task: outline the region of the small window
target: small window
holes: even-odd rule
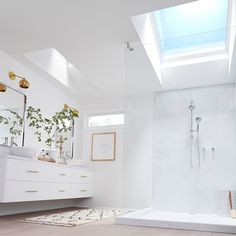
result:
[[[124,113],[120,113],[118,114],[111,114],[97,115],[93,115],[88,117],[88,127],[92,127],[109,126],[120,125],[124,125],[125,119],[125,115]]]

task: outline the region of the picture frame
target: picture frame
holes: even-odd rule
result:
[[[92,134],[91,153],[91,160],[94,161],[115,161],[116,157],[116,132],[103,132],[101,133],[94,133]]]

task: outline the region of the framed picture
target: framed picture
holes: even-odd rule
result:
[[[114,161],[116,157],[116,132],[105,132],[103,133],[93,133],[92,136],[91,155],[91,160],[94,161]]]

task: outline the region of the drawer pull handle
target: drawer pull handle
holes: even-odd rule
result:
[[[31,173],[36,173],[34,174],[39,173],[41,173],[39,171],[29,170],[26,172]]]
[[[35,190],[27,190],[24,192],[29,193],[37,193],[39,191]]]
[[[81,178],[87,178],[87,176],[83,175],[82,174]]]
[[[89,190],[81,190],[81,192],[87,192]]]
[[[64,190],[59,190],[60,193],[61,191],[61,193],[66,191]]]
[[[61,172],[60,176],[66,176],[66,174],[62,173]]]

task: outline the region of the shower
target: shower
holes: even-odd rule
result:
[[[199,132],[200,125],[201,119],[202,121],[201,117],[196,117],[196,119],[197,127],[196,132]]]
[[[202,120],[202,118],[200,117],[196,117],[195,119],[196,125],[196,129],[194,129],[194,123],[193,125],[194,120],[193,116],[193,112],[195,108],[194,102],[192,100],[189,106],[190,114],[190,130],[191,148],[190,146],[191,152],[191,157],[190,161],[192,169],[193,169],[196,171],[198,171],[199,170],[201,165],[200,146],[200,123]],[[194,162],[195,159],[194,158],[196,155],[197,160]],[[195,149],[194,147],[195,145]]]

